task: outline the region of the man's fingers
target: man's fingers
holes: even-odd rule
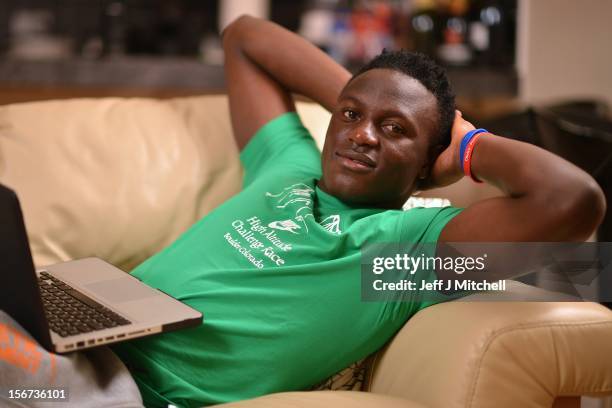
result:
[[[452,141],[453,140],[458,142],[465,134],[471,130],[475,129],[474,125],[468,121],[464,119],[460,110],[456,109],[455,112],[455,116],[451,132]]]

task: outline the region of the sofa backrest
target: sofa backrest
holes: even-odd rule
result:
[[[125,270],[129,270],[173,241],[191,225],[240,189],[242,172],[238,157],[238,151],[231,132],[226,95],[208,95],[204,96],[162,100],[139,98],[104,98],[35,102],[0,106],[0,182],[14,189],[20,197],[35,264],[41,266],[61,261],[89,256],[97,256]],[[298,102],[298,113],[321,149],[330,115],[321,107],[312,103]],[[492,193],[468,181],[451,187],[449,195],[441,189],[425,196],[447,196],[460,206]]]

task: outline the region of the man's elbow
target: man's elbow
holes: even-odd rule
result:
[[[585,190],[582,194],[581,202],[579,205],[579,214],[588,214],[585,218],[586,229],[585,234],[586,232],[585,240],[600,225],[606,215],[607,205],[605,195],[601,188],[594,179],[590,178],[589,183],[586,183]]]
[[[222,30],[221,35],[222,43],[224,48],[240,46],[240,43],[244,37],[243,33],[246,29],[246,28],[250,23],[255,18],[247,14],[243,14],[238,17],[231,22]]]
[[[558,223],[565,235],[562,240],[571,241],[583,241],[589,238],[601,223],[606,213],[606,201],[605,196],[601,188],[593,178],[589,176],[571,188],[571,191],[560,192],[553,202],[559,203],[553,206],[557,208]]]

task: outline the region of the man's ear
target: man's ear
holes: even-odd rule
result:
[[[417,189],[421,190],[426,188],[429,183],[429,178],[435,162],[441,153],[445,150],[445,146],[439,144],[434,146],[429,150],[427,159],[419,171],[417,178]]]

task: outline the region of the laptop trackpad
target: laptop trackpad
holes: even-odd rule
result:
[[[160,296],[161,293],[145,285],[134,279],[125,277],[127,278],[121,278],[101,281],[90,284],[84,285],[85,288],[93,292],[97,296],[108,301],[110,303],[115,303],[138,300],[151,297]]]

